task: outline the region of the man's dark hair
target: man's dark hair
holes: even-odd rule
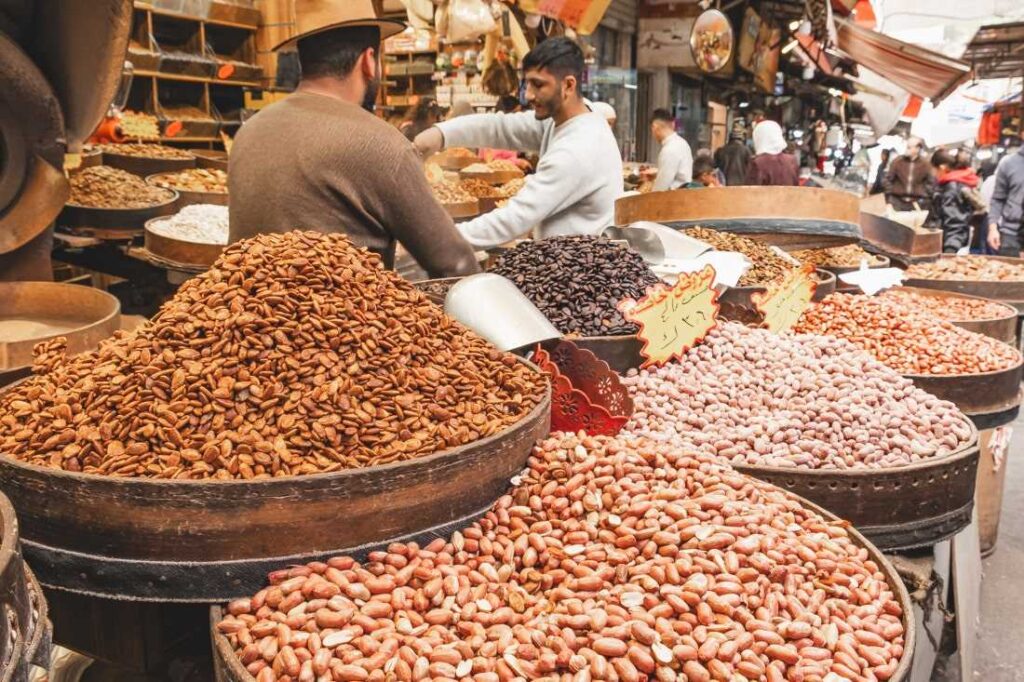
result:
[[[653,111],[652,116],[652,121],[661,121],[673,124],[675,120],[670,111],[664,108],[658,108]]]
[[[715,167],[711,159],[707,157],[700,156],[694,159],[692,170],[692,177],[695,179],[699,178],[702,174],[714,171]]]
[[[370,48],[380,51],[380,32],[377,27],[365,26],[328,30],[302,39],[298,43],[298,51],[302,78],[325,77],[345,78],[352,72],[361,54]]]
[[[955,166],[956,160],[954,155],[945,149],[938,149],[932,154],[931,161],[931,165],[937,168],[942,165],[945,165],[952,169]]]
[[[565,37],[550,38],[539,44],[527,53],[523,61],[523,72],[533,70],[547,70],[560,79],[570,76],[574,76],[579,84],[582,80],[582,76],[584,68],[584,58],[583,51],[577,43]]]
[[[503,95],[498,100],[496,108],[498,112],[505,113],[510,113],[515,112],[517,108],[519,108],[521,104],[518,97],[511,95]]]

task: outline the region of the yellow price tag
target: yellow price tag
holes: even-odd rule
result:
[[[806,265],[800,268],[794,268],[785,277],[769,286],[766,292],[753,294],[751,298],[759,312],[763,314],[764,320],[762,326],[774,332],[781,332],[790,329],[799,319],[810,304],[817,287],[814,265]]]
[[[640,353],[646,358],[643,367],[665,363],[674,358],[681,359],[686,352],[705,337],[717,324],[719,310],[718,293],[713,287],[715,272],[711,266],[705,266],[701,271],[681,275],[673,287],[659,284],[649,289],[647,295],[638,301],[631,299],[622,300],[618,306],[624,317],[639,326],[638,338],[645,343]]]

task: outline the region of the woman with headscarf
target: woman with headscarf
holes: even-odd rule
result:
[[[754,128],[753,135],[755,155],[747,168],[746,185],[775,186],[797,186],[799,182],[799,170],[796,157],[785,152],[787,146],[779,123],[765,119]]]

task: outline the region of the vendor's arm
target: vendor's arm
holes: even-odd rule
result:
[[[471,221],[459,224],[458,229],[468,242],[478,248],[489,248],[505,243],[522,235],[552,215],[576,203],[592,191],[586,180],[587,174],[581,171],[580,163],[569,150],[558,150],[548,154],[540,160],[536,174],[528,178],[523,188],[507,204]]]
[[[533,112],[521,112],[510,114],[480,114],[464,116],[440,123],[435,127],[443,133],[445,147],[493,147],[524,152],[536,152],[540,150],[545,128],[543,123],[537,120]]]
[[[397,159],[395,166],[382,170],[384,177],[379,178],[389,189],[381,220],[386,229],[405,247],[417,262],[432,278],[462,276],[479,272],[473,249],[460,235],[451,218],[441,205],[434,199],[418,157],[410,145],[407,151]]]

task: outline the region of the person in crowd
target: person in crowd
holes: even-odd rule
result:
[[[955,253],[969,244],[970,233],[970,221],[976,209],[976,204],[969,195],[980,186],[980,179],[972,168],[957,168],[956,154],[940,148],[932,154],[931,163],[935,169],[937,180],[937,187],[932,203],[932,209],[943,234],[943,252]]]
[[[791,154],[786,153],[786,142],[779,124],[771,120],[764,120],[753,129],[755,155],[749,164],[745,184],[750,185],[795,186],[799,185],[799,168],[796,158]]]
[[[1021,233],[1024,228],[1024,146],[1015,153],[1008,155],[999,164],[989,212],[988,245],[1003,255],[1018,257],[1021,253],[1023,240]],[[1024,129],[1020,135],[1024,141]]]
[[[685,188],[693,188],[716,187],[721,186],[719,179],[717,170],[710,156],[706,156],[698,155],[693,164],[693,179],[684,185]]]
[[[883,187],[887,202],[897,211],[925,210],[929,208],[929,198],[935,193],[935,182],[932,170],[923,156],[923,140],[918,137],[909,137],[904,154],[893,160],[886,175]]]
[[[734,186],[743,185],[746,179],[747,168],[753,155],[744,140],[745,134],[743,128],[739,126],[734,126],[730,134],[729,141],[715,152],[714,157],[715,165],[723,172],[726,186]]]
[[[667,109],[657,109],[652,113],[651,129],[652,135],[661,145],[657,160],[657,168],[651,191],[665,191],[681,188],[692,180],[693,166],[692,150],[686,140],[675,131],[675,119]]]
[[[409,111],[405,119],[398,129],[411,141],[421,132],[434,125],[441,119],[441,110],[434,97],[424,96]]]
[[[694,158],[694,169],[698,160],[703,159],[710,163],[713,170],[713,176],[715,180],[715,186],[725,186],[725,180],[724,175],[715,163],[711,150],[707,148],[699,148]],[[695,169],[693,172],[693,179],[697,180],[697,173]]]
[[[881,151],[880,162],[873,182],[870,190],[870,194],[879,194],[884,192],[885,184],[885,180],[893,149],[886,148]]]
[[[230,237],[231,243],[262,233],[281,233],[299,229],[346,234],[355,244],[380,254],[386,267],[393,267],[397,241],[401,243],[432,277],[460,276],[480,271],[472,248],[459,234],[449,215],[433,197],[415,149],[395,128],[372,114],[381,72],[378,56],[382,39],[403,30],[403,24],[380,18],[370,0],[296,0],[297,35],[277,48],[297,44],[302,76],[296,92],[252,116],[236,135],[229,161]]]
[[[524,57],[523,66],[527,86],[526,95],[533,111],[510,114],[479,114],[441,123],[419,135],[414,142],[422,157],[427,157],[446,146],[494,147],[540,153],[536,173],[528,178],[522,190],[503,207],[459,225],[460,232],[474,246],[487,248],[507,242],[535,228],[535,238],[567,235],[598,235],[613,222],[615,201],[623,191],[621,157],[616,141],[604,118],[586,105],[579,91],[584,69],[584,55],[579,45],[564,36],[542,41]]]
[[[474,109],[472,105],[468,100],[462,99],[454,101],[445,120],[451,120],[457,118],[474,114]]]

